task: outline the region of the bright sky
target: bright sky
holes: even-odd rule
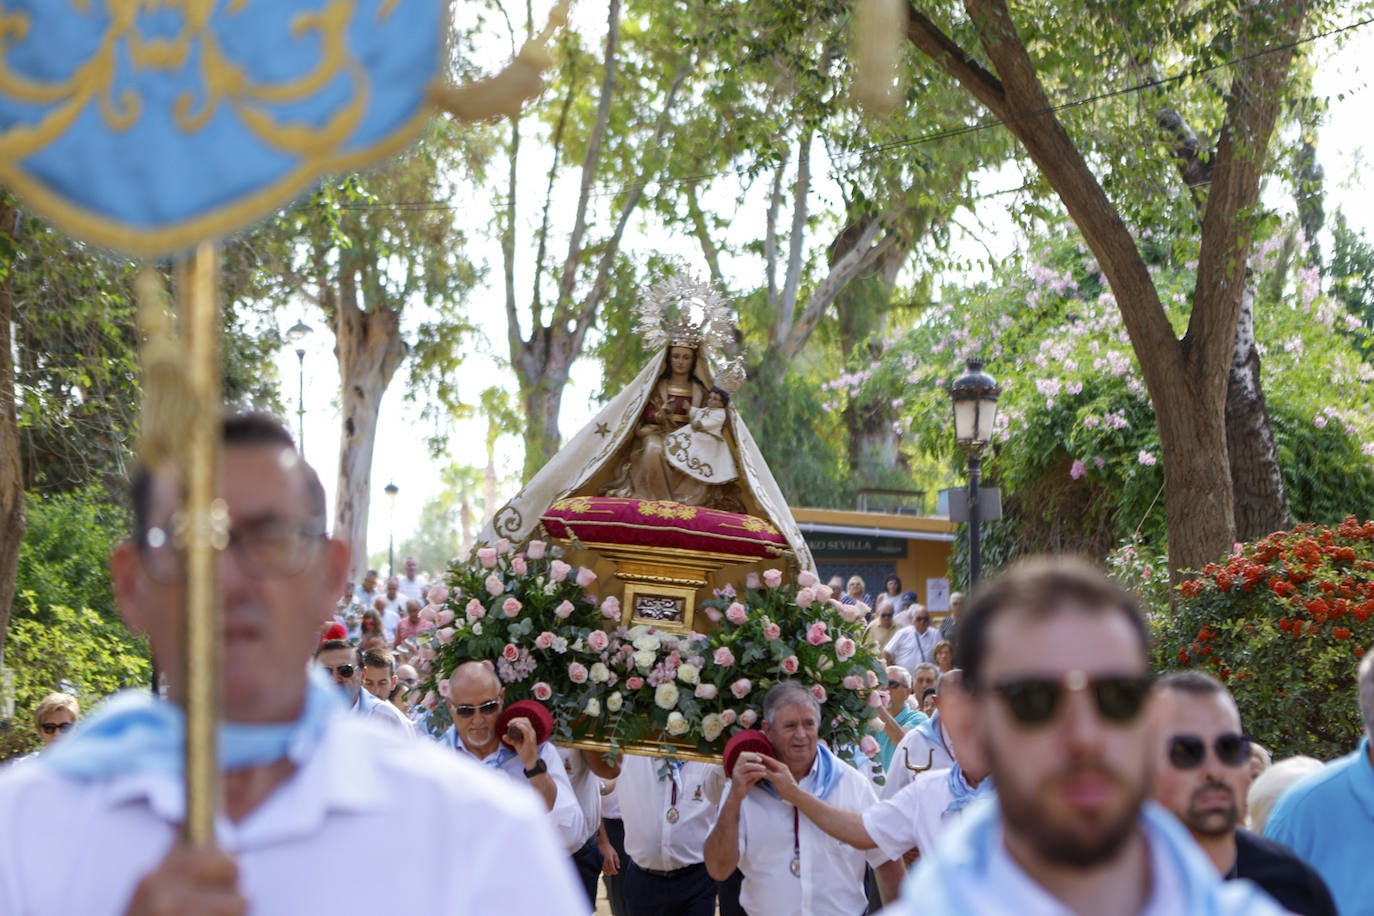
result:
[[[447,424],[451,449],[443,461],[430,460],[423,439],[433,429],[419,420],[420,406],[404,401],[406,366],[401,367],[384,397],[374,455],[369,540],[371,554],[386,548],[390,525],[383,487],[391,480],[399,487],[394,534],[399,542],[409,533],[424,502],[438,490],[440,469],[450,463],[485,466],[484,425],[480,420]],[[1374,50],[1374,24],[1356,30],[1348,46],[1332,57],[1330,38],[1315,44],[1313,56],[1324,61],[1315,81],[1317,94],[1330,97],[1330,109],[1316,148],[1326,176],[1327,214],[1341,208],[1353,226],[1374,237],[1374,194],[1362,175],[1365,159],[1362,144],[1372,109],[1370,52]],[[340,418],[338,398],[339,378],[333,352],[333,336],[314,313],[292,306],[278,313],[282,329],[302,318],[316,330],[305,342],[305,457],[320,470],[332,507],[337,478]],[[582,426],[595,412],[590,399],[598,384],[598,369],[584,364],[574,369],[574,378],[564,395],[561,423],[565,439]],[[463,372],[466,396],[474,400],[481,389],[504,377],[513,392],[515,375],[497,366],[488,355],[472,353]],[[283,402],[296,429],[298,365],[294,348],[286,347],[278,358]],[[520,442],[510,436],[499,444],[499,472],[513,478],[523,460]],[[633,226],[627,234],[626,249],[675,248],[678,241],[651,236]],[[494,308],[483,323],[492,347],[504,349],[504,315]],[[478,249],[473,256],[486,258],[493,280],[499,283],[499,253]],[[500,303],[501,295],[494,290],[484,296],[486,302]],[[983,214],[986,225],[997,226],[997,213]],[[990,176],[992,187],[1001,187],[1006,179]],[[1270,204],[1290,210],[1286,198]],[[413,329],[415,316],[408,316],[405,331]],[[591,35],[597,27],[587,23],[583,34]],[[690,257],[696,249],[685,245],[682,250]],[[1006,238],[1005,247],[1015,246],[1015,238]]]

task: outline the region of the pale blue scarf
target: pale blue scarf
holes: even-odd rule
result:
[[[814,795],[824,801],[838,783],[841,777],[840,766],[849,766],[838,760],[826,745],[820,744],[817,748],[816,775]],[[769,781],[763,780],[757,785],[773,797],[781,800],[776,790]]]
[[[942,819],[946,819],[960,812],[971,802],[993,792],[993,781],[990,774],[984,777],[977,787],[971,787],[964,777],[959,765],[956,761],[948,772],[948,785],[953,799],[941,814]]]
[[[81,781],[93,781],[144,773],[158,773],[180,777],[184,764],[184,713],[178,705],[157,698],[145,689],[128,689],[109,697],[93,714],[81,720],[69,735],[40,754],[37,760],[62,776]],[[221,721],[218,728],[218,755],[222,769],[228,771],[263,765],[287,758],[300,762],[317,743],[330,715],[344,708],[343,696],[314,665],[307,679],[304,710],[295,722],[256,724]]]

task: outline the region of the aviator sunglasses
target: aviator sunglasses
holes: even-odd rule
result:
[[[479,712],[484,716],[490,716],[496,713],[501,704],[500,699],[493,699],[477,706],[464,704],[455,706],[453,710],[457,717],[466,719],[470,718]]]
[[[1148,675],[1089,678],[1082,671],[1072,671],[1062,680],[1031,678],[1007,681],[991,685],[990,690],[1003,698],[1012,717],[1020,724],[1030,726],[1045,725],[1052,721],[1062,705],[1061,701],[1067,692],[1086,689],[1093,697],[1097,711],[1104,720],[1121,723],[1132,721],[1141,711],[1153,681]]]
[[[342,664],[337,666],[320,665],[321,667],[332,675],[340,678],[347,679],[351,678],[358,666],[350,664]]]
[[[1207,746],[1203,739],[1196,735],[1180,734],[1170,738],[1168,746],[1168,758],[1173,767],[1183,770],[1196,768],[1202,764],[1206,756]],[[1226,766],[1238,766],[1248,762],[1250,757],[1250,739],[1247,735],[1232,733],[1219,735],[1211,745],[1219,761]]]

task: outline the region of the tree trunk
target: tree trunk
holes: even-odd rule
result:
[[[1228,452],[1234,504],[1234,513],[1237,541],[1252,541],[1288,527],[1290,519],[1281,469],[1278,461],[1276,445],[1260,382],[1260,360],[1254,334],[1254,288],[1248,284],[1243,299],[1237,330],[1236,350],[1230,371],[1225,414]]]
[[[7,264],[6,274],[0,284],[0,667],[3,667],[5,642],[16,585],[17,563],[26,525],[23,479],[18,436],[11,325],[13,318],[12,288]],[[14,245],[13,229],[16,217],[15,210],[4,200],[0,198],[0,244],[9,249],[6,260],[11,262]]]
[[[554,335],[546,328],[535,328],[535,341],[555,346],[529,346],[517,356],[522,367],[519,373],[521,404],[525,421],[525,453],[524,480],[530,479],[558,450],[561,440],[558,424],[562,394],[568,377],[571,361],[567,353],[571,342],[562,334]]]
[[[335,535],[346,540],[352,551],[350,570],[352,581],[359,582],[368,567],[367,540],[373,455],[381,398],[405,356],[406,346],[399,331],[399,315],[392,309],[380,306],[364,312],[357,304],[357,293],[346,267],[340,266],[341,286],[335,326],[337,355],[341,379],[342,421],[339,470],[336,497]]]

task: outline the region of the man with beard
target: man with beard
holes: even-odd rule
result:
[[[906,913],[1122,914],[1269,914],[1283,911],[1249,881],[1223,882],[1180,825],[1168,813],[1145,800],[1151,781],[1155,732],[1150,726],[1149,632],[1134,599],[1094,568],[1080,562],[1041,560],[1020,564],[976,593],[962,622],[958,662],[974,707],[972,743],[996,782],[996,796],[975,802],[908,879],[902,895]]]
[[[1155,713],[1159,728],[1159,748],[1154,799],[1178,817],[1223,877],[1251,879],[1291,912],[1304,916],[1335,916],[1337,911],[1327,887],[1315,870],[1283,845],[1240,828],[1251,777],[1249,739],[1242,733],[1239,713],[1231,694],[1221,682],[1203,672],[1185,671],[1168,675],[1159,682]]]

